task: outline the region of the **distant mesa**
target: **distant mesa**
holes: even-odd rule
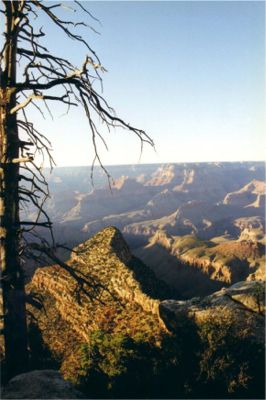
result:
[[[158,168],[152,175],[150,179],[146,182],[146,186],[163,186],[171,184],[175,180],[181,177],[182,180],[182,171],[177,171],[174,164],[167,164]]]
[[[257,208],[265,206],[266,183],[262,181],[256,180],[252,180],[252,181],[237,191],[229,193],[226,195],[223,202],[226,204],[236,205],[244,207],[255,207]]]
[[[142,185],[135,180],[130,178],[127,176],[122,175],[121,177],[113,181],[112,185],[112,189],[122,190],[120,189],[128,190],[132,189],[132,190],[140,188]]]

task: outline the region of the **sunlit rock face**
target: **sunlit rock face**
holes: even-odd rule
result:
[[[196,297],[186,301],[165,300],[161,302],[159,307],[160,315],[169,330],[175,331],[178,330],[182,321],[187,318],[193,321],[199,326],[215,317],[222,317],[228,315],[231,319],[238,327],[256,340],[263,343],[265,338],[265,286],[263,282],[259,281],[254,281],[250,282],[239,282],[233,285],[228,288],[224,288],[216,292],[209,296],[201,298]]]
[[[254,207],[256,208],[263,207],[265,202],[266,184],[265,182],[254,179],[243,187],[237,191],[229,193],[225,196],[224,200],[224,204],[228,204],[241,206],[246,207]]]
[[[120,297],[124,302],[135,303],[144,310],[151,313],[156,314],[158,309],[158,301],[152,297],[160,296],[159,289],[157,290],[156,285],[160,285],[151,270],[143,265],[140,261],[133,257],[126,242],[118,229],[112,227],[108,227],[97,234],[91,239],[75,248],[71,256],[69,264],[77,273],[81,273],[91,281],[92,287],[95,280],[95,286],[98,282],[103,286],[102,293],[103,298],[108,297],[109,292]],[[37,270],[32,280],[30,287],[46,291],[52,295],[57,300],[58,304],[62,303],[66,306],[66,302],[69,302],[69,314],[79,315],[81,310],[76,309],[74,313],[74,308],[80,308],[84,309],[84,305],[79,306],[74,295],[77,285],[75,281],[68,273],[58,266],[54,265],[49,267],[42,268]],[[146,293],[150,292],[151,297]],[[86,331],[82,331],[84,336]]]
[[[158,311],[160,300],[171,297],[171,290],[164,284],[156,278],[153,272],[135,257],[131,253],[128,246],[119,230],[113,227],[108,227],[97,234],[89,240],[75,248],[67,265],[74,271],[78,278],[84,278],[83,284],[77,282],[68,272],[57,265],[41,268],[36,271],[32,280],[27,289],[30,293],[39,295],[43,301],[44,308],[39,311],[30,308],[36,319],[44,341],[52,353],[62,359],[61,370],[64,376],[73,378],[78,373],[80,349],[83,343],[89,343],[91,332],[99,330],[115,333],[127,334],[132,337],[136,334],[144,334],[153,340],[157,340],[166,329],[164,324],[160,318]]]

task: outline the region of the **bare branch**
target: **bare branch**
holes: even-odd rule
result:
[[[12,163],[14,164],[18,163],[22,163],[31,162],[33,159],[33,157],[26,157],[22,158],[16,158],[12,159]]]

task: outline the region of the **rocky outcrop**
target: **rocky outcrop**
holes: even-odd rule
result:
[[[61,266],[55,265],[38,269],[27,288],[29,292],[43,298],[43,309],[39,311],[31,309],[36,319],[44,341],[52,353],[63,360],[61,370],[65,377],[73,377],[78,372],[79,358],[79,353],[82,343],[89,343],[91,332],[101,330],[111,333],[123,333],[133,337],[137,333],[144,334],[153,338],[159,338],[165,327],[159,316],[158,310],[160,299],[171,297],[171,292],[168,287],[157,279],[152,271],[139,260],[131,254],[128,246],[119,230],[113,227],[108,227],[97,234],[89,240],[75,248],[65,270]],[[76,279],[72,275],[71,271],[75,273]]]
[[[177,331],[180,326],[180,322],[187,318],[194,321],[199,326],[203,323],[215,317],[223,316],[227,313],[230,313],[234,322],[241,330],[245,330],[256,340],[263,343],[265,338],[264,334],[265,294],[265,287],[264,282],[254,281],[252,282],[239,282],[228,288],[225,288],[206,297],[202,298],[197,297],[186,301],[182,301],[166,300],[161,303],[159,308],[160,316],[166,324],[167,328],[173,331]]]
[[[265,216],[254,216],[256,217],[251,217],[239,218],[234,221],[234,225],[239,229],[240,233],[239,240],[247,240],[261,243],[265,245],[266,244],[265,225]]]
[[[264,181],[254,180],[249,183],[237,191],[229,193],[225,196],[224,200],[224,204],[233,204],[244,207],[256,207],[254,208],[264,207],[265,202],[266,184]]]
[[[1,398],[6,399],[77,399],[86,398],[69,382],[64,380],[59,372],[54,370],[36,370],[30,372],[18,375],[11,379],[7,385],[3,389]]]
[[[178,174],[175,170],[175,166],[172,164],[167,164],[162,166],[161,166],[152,174],[151,179],[146,182],[147,187],[148,186],[162,186],[169,185],[174,179],[178,179],[178,178],[182,181],[182,172],[184,171],[178,171]]]
[[[128,245],[124,240],[119,230],[113,227],[108,227],[97,234],[91,239],[75,248],[72,254],[69,264],[76,272],[80,272],[90,279],[95,280],[95,285],[98,281],[111,293],[124,302],[129,303],[136,303],[144,310],[151,313],[156,314],[158,309],[158,301],[153,298],[159,295],[159,288],[156,294],[156,286],[159,284],[152,271],[131,255]],[[58,266],[54,266],[38,269],[33,278],[30,286],[40,291],[48,291],[58,303],[62,302],[65,304],[69,302],[69,314],[73,312],[73,315],[79,315],[81,310],[73,309],[78,307],[74,294],[75,286],[75,282],[68,273]],[[142,270],[138,275],[139,280],[135,278],[138,269]],[[150,293],[145,294],[145,290]]]

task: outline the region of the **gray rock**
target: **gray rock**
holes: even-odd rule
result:
[[[2,396],[3,399],[79,399],[85,397],[80,392],[75,389],[74,385],[69,382],[64,380],[59,372],[54,370],[35,370],[15,376],[9,382],[3,389]]]
[[[184,321],[189,319],[199,325],[215,316],[223,315],[229,312],[233,317],[233,321],[241,329],[249,329],[250,335],[257,341],[264,342],[265,320],[265,283],[260,281],[243,281],[235,284],[228,288],[223,288],[209,296],[202,298],[195,298],[185,301],[166,300],[160,303],[159,308],[159,313],[167,328],[172,331],[178,332]]]

